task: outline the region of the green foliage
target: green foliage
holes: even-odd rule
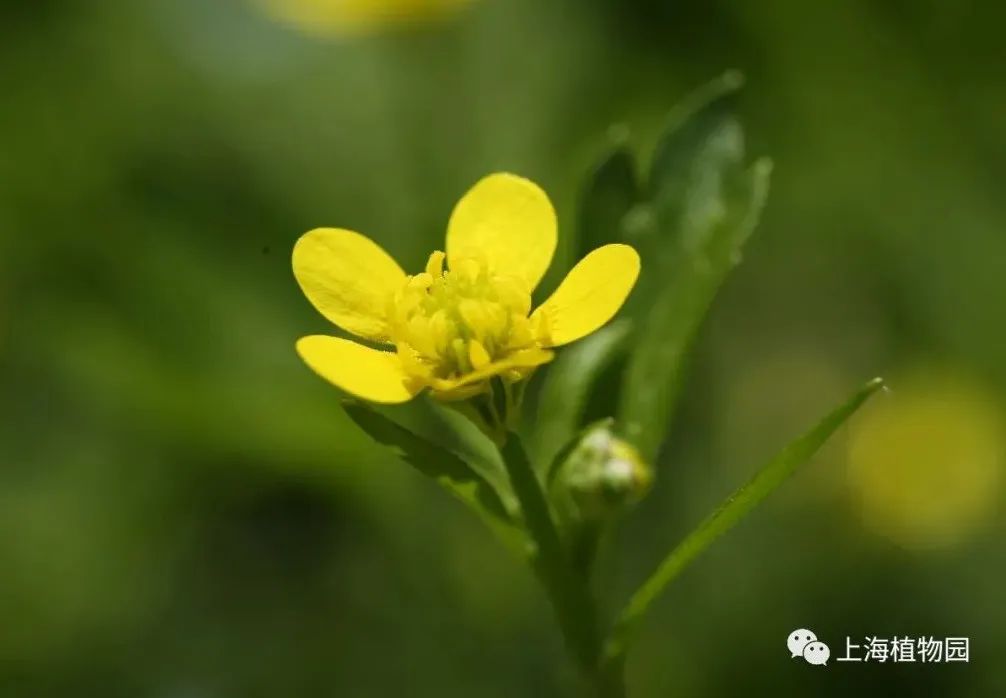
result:
[[[58,2],[6,3],[0,14],[5,127],[0,130],[0,557],[1,656],[0,696],[187,695],[509,696],[563,693],[547,676],[557,659],[536,616],[542,608],[514,561],[487,543],[483,527],[399,465],[393,449],[378,446],[333,404],[333,390],[308,372],[291,348],[297,335],[331,330],[292,284],[288,250],[301,232],[318,225],[348,226],[373,236],[412,272],[443,239],[443,225],[458,194],[484,173],[503,168],[540,181],[556,202],[567,253],[619,238],[646,252],[643,278],[623,318],[640,331],[671,271],[681,229],[655,206],[652,170],[668,158],[650,150],[670,98],[730,61],[750,71],[744,125],[773,157],[771,233],[726,298],[694,389],[668,380],[690,405],[681,443],[663,443],[655,501],[630,513],[633,535],[620,538],[618,560],[634,570],[661,557],[652,542],[703,516],[709,491],[800,422],[805,408],[878,365],[895,374],[935,357],[976,380],[1000,409],[1006,394],[1006,324],[996,321],[1006,289],[1006,208],[1000,204],[1005,88],[999,61],[1005,6],[985,0],[949,17],[942,3],[672,3],[605,0],[569,7],[530,0],[477,3],[448,25],[378,37],[307,37],[258,13],[262,2]],[[685,603],[653,603],[630,679],[640,695],[806,694],[807,673],[781,660],[767,630],[831,594],[840,600],[844,632],[901,617],[928,633],[955,619],[989,657],[1006,652],[997,583],[1006,568],[999,531],[980,522],[951,552],[922,549],[890,554],[879,530],[846,501],[857,493],[835,477],[820,500],[801,500],[803,481],[793,483],[791,507],[775,507],[737,533],[748,537],[728,555],[705,557],[692,582],[743,576],[743,586],[693,583]],[[1000,696],[1001,677],[994,662],[973,662],[966,672],[884,672],[889,693]],[[416,429],[488,481],[511,517],[518,511],[500,455],[476,430],[476,448],[460,448],[445,430]],[[631,336],[593,379],[576,423],[617,414]],[[606,158],[581,198],[579,222],[565,215],[577,182],[568,165],[601,140]],[[866,695],[877,689],[874,672],[830,672],[815,695]],[[890,490],[905,516],[931,517],[937,506],[912,505]],[[631,124],[633,139],[600,136],[613,118]],[[576,344],[539,373],[544,388]],[[733,95],[712,101],[735,121]],[[676,122],[696,121],[694,106],[677,108]],[[525,441],[541,467],[537,432]],[[552,415],[542,399],[533,427]],[[500,65],[522,79],[499,80]],[[713,629],[708,608],[725,611]]]
[[[696,90],[671,111],[663,134],[653,153],[647,184],[647,195],[657,211],[661,226],[659,242],[666,242],[669,237],[679,237],[684,234],[682,227],[688,224],[685,211],[696,204],[690,200],[704,193],[697,190],[711,177],[715,178],[726,161],[737,163],[743,159],[743,131],[735,112],[738,92],[743,85],[743,77],[734,70]]]
[[[349,417],[365,432],[378,443],[391,447],[402,460],[424,475],[434,480],[477,513],[510,548],[519,550],[523,535],[509,515],[503,503],[510,493],[500,493],[468,463],[452,452],[423,438],[367,405],[356,401],[345,401],[344,408]]]
[[[734,96],[742,81],[736,73],[729,73],[692,94],[674,113],[654,152],[647,181],[641,185],[636,178],[633,152],[620,142],[589,175],[580,204],[579,244],[581,253],[611,241],[628,241],[640,249],[645,269],[628,318],[620,320],[564,352],[551,368],[541,391],[534,435],[538,464],[533,465],[516,433],[497,440],[510,484],[504,497],[462,460],[369,409],[348,404],[349,415],[374,438],[397,449],[407,462],[453,491],[484,516],[509,523],[502,501],[514,496],[523,530],[531,545],[531,562],[555,610],[569,649],[601,695],[622,696],[622,665],[631,635],[656,598],[690,562],[773,491],[829,437],[882,383],[874,380],[772,460],[669,553],[653,575],[636,592],[606,638],[590,592],[593,562],[601,538],[621,512],[650,486],[649,462],[656,458],[681,387],[686,358],[704,316],[727,275],[740,261],[742,247],[755,227],[768,191],[769,161],[746,164],[743,131],[733,111]],[[588,403],[605,374],[622,373],[617,415],[581,431]]]
[[[626,215],[644,196],[637,177],[635,158],[627,143],[627,136],[624,130],[619,129],[614,134],[614,143],[609,151],[600,159],[580,192],[577,222],[578,253],[576,258],[581,258],[591,251],[615,239],[626,239],[628,232],[626,228]]]
[[[595,606],[589,594],[587,581],[573,569],[555,523],[552,507],[546,496],[536,472],[518,436],[510,433],[502,449],[502,455],[508,471],[513,489],[521,505],[527,530],[535,548],[532,558],[535,569],[551,601],[568,646],[582,668],[589,671],[599,661],[600,645],[597,628]]]
[[[653,479],[650,466],[641,460],[637,451],[614,432],[612,417],[591,424],[559,451],[550,467],[547,482],[550,497],[556,509],[572,562],[578,573],[589,579],[601,540],[617,516],[628,510],[648,492]]]
[[[605,662],[619,662],[627,647],[631,634],[653,602],[672,581],[702,552],[720,536],[735,525],[766,497],[776,489],[801,465],[811,458],[830,436],[854,414],[872,394],[884,385],[879,377],[868,383],[799,438],[791,443],[774,458],[761,468],[751,480],[732,494],[667,555],[654,573],[633,596],[617,621],[605,650]]]
[[[633,337],[615,341],[615,333],[598,338],[565,361],[556,378],[550,378],[543,395],[538,444],[547,457],[581,424],[583,397],[602,372],[616,362],[622,342],[631,345],[625,365],[617,364],[623,378],[615,395],[619,427],[649,461],[656,458],[680,391],[688,354],[711,303],[730,270],[740,262],[742,247],[754,229],[767,196],[771,163],[765,158],[746,165],[743,129],[735,113],[737,94],[744,79],[734,70],[700,88],[673,110],[654,150],[647,176],[641,183],[635,170],[637,161],[622,134],[589,175],[581,191],[578,227],[580,253],[609,242],[629,242],[640,251],[643,262],[641,278],[623,315],[633,321]],[[573,398],[564,410],[559,390]]]
[[[630,321],[623,319],[614,322],[590,336],[564,350],[548,368],[539,397],[534,434],[535,451],[539,464],[543,466],[554,463],[557,455],[579,433],[585,409],[600,377],[627,352],[632,333]]]
[[[743,80],[735,73],[729,73],[699,90],[675,110],[654,155],[647,186],[654,223],[642,240],[644,267],[639,296],[647,306],[639,310],[639,335],[627,368],[618,413],[620,424],[627,438],[636,444],[646,459],[655,459],[680,389],[687,355],[703,318],[729,271],[740,261],[742,246],[754,229],[767,194],[770,163],[762,159],[749,169],[745,164],[743,131],[733,111],[735,95]]]
[[[669,264],[664,287],[657,291],[642,321],[639,339],[628,365],[619,408],[619,417],[627,438],[634,442],[647,459],[655,458],[681,387],[686,360],[702,320],[729,271],[740,261],[740,250],[754,228],[767,195],[770,163],[762,159],[749,169],[741,169],[739,161],[719,158],[725,154],[715,149],[709,154],[708,169],[699,169],[693,195],[687,201],[682,219],[679,253]]]

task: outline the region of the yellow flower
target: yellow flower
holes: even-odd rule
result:
[[[280,20],[296,26],[307,32],[323,34],[352,34],[372,32],[384,28],[444,18],[459,10],[472,0],[257,0],[269,14]]]
[[[592,251],[575,266],[552,295],[532,313],[531,294],[547,270],[557,243],[557,219],[547,195],[532,181],[501,172],[487,176],[472,187],[456,205],[447,225],[446,252],[433,252],[423,271],[409,277],[379,245],[362,235],[345,229],[319,228],[302,235],[293,249],[293,271],[302,291],[321,314],[346,331],[381,348],[333,336],[311,335],[297,341],[297,353],[317,374],[356,397],[379,403],[404,403],[425,389],[441,400],[460,400],[490,392],[490,381],[498,376],[506,390],[507,408],[511,400],[510,388],[553,357],[553,348],[573,342],[599,329],[618,311],[634,285],[640,268],[638,253],[628,245],[609,244]]]

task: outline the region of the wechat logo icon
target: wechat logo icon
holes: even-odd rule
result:
[[[799,629],[790,633],[787,639],[787,647],[791,654],[791,658],[802,657],[809,663],[813,665],[826,665],[830,655],[830,648],[824,643],[819,640],[814,632],[806,629]]]

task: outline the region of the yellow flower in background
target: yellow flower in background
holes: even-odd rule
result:
[[[469,4],[472,0],[257,0],[271,16],[311,33],[330,34],[345,34],[366,33],[392,27],[444,19]]]
[[[531,295],[549,266],[557,244],[557,219],[547,195],[534,183],[513,174],[491,174],[474,185],[456,205],[447,225],[446,252],[434,251],[422,272],[410,276],[376,243],[353,230],[317,228],[300,237],[293,250],[293,272],[307,298],[324,317],[355,336],[383,347],[378,349],[348,339],[319,335],[303,337],[296,343],[300,356],[319,375],[354,396],[377,403],[403,403],[427,388],[436,398],[455,401],[490,392],[490,379],[500,377],[510,399],[509,387],[525,379],[536,367],[553,359],[552,349],[580,339],[603,326],[620,308],[637,280],[640,264],[636,250],[624,244],[605,245],[584,256],[542,305],[531,313]]]
[[[855,423],[851,434],[849,458],[849,480],[853,496],[867,527],[905,547],[921,549],[954,545],[980,529],[990,518],[1002,496],[1006,463],[1005,414],[990,392],[979,385],[958,376],[928,372],[896,383],[893,392],[869,406]]]

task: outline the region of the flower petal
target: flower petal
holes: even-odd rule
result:
[[[407,402],[419,391],[412,387],[395,353],[377,350],[346,339],[320,335],[302,337],[296,344],[297,351],[308,366],[323,378],[350,394],[368,401],[389,404]]]
[[[467,373],[456,378],[446,379],[434,379],[429,382],[435,393],[449,393],[462,387],[472,385],[514,369],[530,369],[549,362],[554,358],[554,353],[544,349],[532,348],[515,352],[504,358],[486,365],[479,369]]]
[[[320,227],[305,234],[295,243],[292,259],[294,275],[307,298],[322,315],[340,327],[358,336],[378,341],[388,341],[388,330],[386,316],[389,298],[405,282],[406,276],[395,260],[376,243],[365,236],[349,230]]]
[[[507,173],[498,173],[487,176],[475,184],[458,202],[449,220],[446,241],[446,249],[449,266],[455,267],[460,259],[470,257],[488,261],[496,273],[513,275],[525,281],[529,292],[538,284],[551,262],[557,243],[557,223],[555,211],[545,192],[529,180]]]
[[[613,317],[623,304],[636,282],[640,268],[640,258],[632,247],[622,244],[609,244],[594,250],[584,257],[568,274],[557,289],[532,315],[532,323],[544,325],[547,337],[542,340],[543,346],[560,346],[577,340],[599,329]]]

